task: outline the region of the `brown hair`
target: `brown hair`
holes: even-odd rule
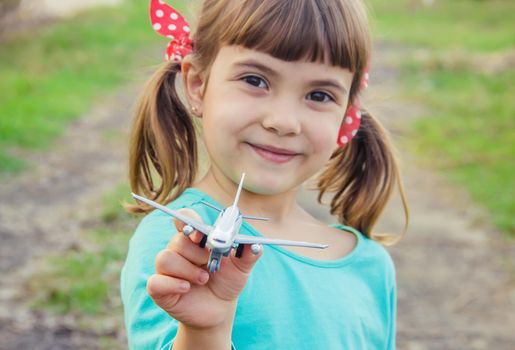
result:
[[[364,70],[370,60],[371,42],[365,10],[360,1],[348,0],[204,0],[195,34],[192,58],[205,73],[209,72],[212,63],[223,45],[239,45],[264,52],[282,60],[291,61],[307,59],[314,62],[319,61],[349,69],[354,75],[349,98],[351,102],[357,95]],[[169,203],[191,185],[197,176],[198,161],[196,131],[193,120],[176,92],[175,81],[181,66],[173,61],[164,64],[153,76],[145,87],[137,106],[130,147],[129,173],[131,189],[161,203]],[[318,180],[319,201],[326,192],[337,192],[331,202],[331,212],[341,223],[354,227],[367,236],[387,243],[386,239],[372,235],[371,230],[388,201],[395,183],[398,184],[406,216],[406,227],[409,216],[396,157],[386,131],[369,113],[363,111],[361,125],[357,134],[347,146],[336,150]],[[152,209],[140,204],[126,207],[130,212],[147,212]]]

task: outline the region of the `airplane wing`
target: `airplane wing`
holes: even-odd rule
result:
[[[196,230],[202,233],[207,236],[213,230],[212,226],[201,223],[189,217],[167,207],[157,203],[144,197],[132,193],[132,196],[138,200],[139,200],[176,218],[186,224],[192,227]]]
[[[325,244],[311,243],[307,242],[295,241],[276,239],[271,239],[263,237],[259,237],[246,235],[236,234],[234,242],[238,244],[255,244],[270,245],[293,246],[303,247],[324,249],[329,246]]]

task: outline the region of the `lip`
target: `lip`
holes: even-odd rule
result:
[[[280,148],[269,145],[257,144],[249,143],[251,146],[265,150],[274,153],[282,155],[297,155],[300,153],[287,149]]]
[[[266,160],[276,163],[280,164],[285,163],[289,161],[295,157],[301,154],[292,150],[277,147],[269,145],[257,144],[250,143],[246,143],[260,156]]]

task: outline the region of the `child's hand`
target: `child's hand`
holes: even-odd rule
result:
[[[229,257],[222,257],[220,270],[210,275],[205,271],[209,256],[209,250],[198,246],[203,234],[195,232],[188,237],[182,233],[184,224],[178,220],[174,220],[178,233],[172,238],[167,247],[157,255],[155,262],[156,274],[150,277],[147,283],[147,291],[154,301],[174,318],[187,326],[195,328],[214,328],[232,321],[234,314],[237,299],[245,285],[251,270],[258,258],[251,253],[250,247],[246,246],[241,258],[236,258],[234,250]],[[200,222],[202,221],[195,211],[188,209],[182,209],[181,212]]]

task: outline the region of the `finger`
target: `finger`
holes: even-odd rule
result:
[[[191,284],[187,281],[172,277],[158,274],[153,274],[147,281],[146,289],[149,295],[160,305],[159,301],[163,301],[163,298],[168,298],[167,303],[172,305],[167,306],[173,306],[181,295],[189,291]]]
[[[166,249],[176,252],[189,261],[195,265],[199,266],[207,264],[209,256],[209,252],[207,249],[199,247],[199,245],[195,243],[188,237],[182,234],[178,234],[173,237],[169,243]]]
[[[189,235],[189,239],[193,242],[197,244],[200,242],[204,235],[203,233],[199,232],[195,230]],[[177,218],[173,218],[174,223],[176,228],[178,232],[183,233],[183,229],[186,224],[178,219]]]
[[[202,220],[198,214],[198,213],[193,210],[193,209],[186,208],[182,208],[177,210],[177,212],[186,216],[196,221],[202,222]],[[185,223],[179,220],[174,217],[174,222],[177,229],[177,230],[182,231],[182,229],[185,225]]]
[[[189,236],[189,239],[193,242],[198,245],[201,241],[205,235],[202,233],[196,230]]]
[[[188,281],[195,284],[205,284],[209,278],[209,274],[203,269],[198,266],[193,264],[178,253],[166,248],[157,255],[155,264],[156,268],[156,273]]]
[[[195,221],[202,223],[202,220],[198,213],[191,209],[187,208],[183,208],[178,210],[178,212],[186,216],[187,216]],[[198,244],[201,240],[203,237],[203,233],[199,232],[196,229],[189,237],[192,241]],[[182,232],[184,227],[186,224],[180,220],[174,217],[173,221],[177,230],[177,231]]]
[[[193,210],[193,209],[186,208],[182,208],[178,210],[177,211],[177,212],[192,219],[201,223],[202,223],[202,220],[198,213]],[[174,217],[174,223],[178,231],[182,231],[183,228],[186,224],[180,220]]]
[[[250,245],[246,244],[243,250],[242,256],[239,258],[235,257],[236,252],[234,249],[230,257],[233,263],[238,269],[244,273],[250,273],[255,264],[262,255],[262,249],[258,255],[254,255],[251,250]]]

